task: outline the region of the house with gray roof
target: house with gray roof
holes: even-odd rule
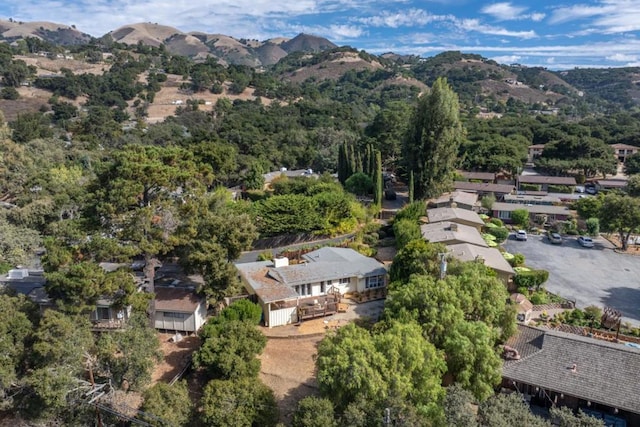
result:
[[[325,247],[308,253],[302,257],[302,263],[290,264],[288,258],[277,258],[272,261],[264,261],[235,264],[248,293],[254,295],[263,309],[265,326],[273,327],[299,322],[304,315],[306,307],[324,313],[329,304],[334,304],[340,296],[350,293],[362,293],[385,288],[387,284],[387,271],[383,264],[374,259],[362,255],[356,251],[348,248]]]
[[[528,210],[531,219],[540,223],[556,221],[563,221],[573,214],[567,206],[536,204],[526,204],[499,202],[497,202],[492,205],[492,217],[499,218],[506,223],[511,223],[511,215],[514,210]]]
[[[479,206],[478,199],[478,194],[469,192],[459,191],[455,191],[453,192],[448,192],[443,194],[439,197],[428,202],[428,207],[431,208],[455,207],[468,210],[474,210]]]
[[[514,193],[516,189],[515,185],[478,182],[454,181],[454,190],[473,192],[479,194],[480,196],[490,194],[494,194],[499,199],[502,195]]]
[[[471,262],[469,261],[481,262],[496,272],[498,278],[508,287],[509,287],[515,274],[515,272],[511,266],[502,255],[499,250],[494,248],[484,247],[466,243],[448,245],[447,248],[452,257],[463,262]]]
[[[573,193],[574,189],[575,191],[576,181],[574,177],[560,176],[532,175],[524,175],[524,174],[517,177],[518,185],[517,184],[519,190],[522,184],[537,186],[539,190],[545,191],[549,191],[549,186],[562,186],[571,187]]]
[[[607,425],[622,426],[633,426],[640,425],[640,382],[637,377],[640,370],[640,349],[620,343],[614,343],[574,334],[519,325],[517,334],[508,340],[504,350],[505,361],[503,367],[503,386],[516,390],[524,395],[527,400],[534,400],[538,404],[546,406],[556,405],[583,409],[591,415],[596,415],[604,419]]]
[[[476,212],[458,207],[442,207],[440,208],[428,209],[427,215],[429,223],[433,223],[447,221],[473,227],[480,231],[484,225],[484,222]]]
[[[440,243],[448,245],[467,243],[483,247],[488,247],[487,243],[485,242],[477,228],[470,226],[449,221],[424,224],[420,227],[422,236],[426,241],[433,243]]]

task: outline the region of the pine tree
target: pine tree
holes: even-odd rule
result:
[[[403,160],[407,169],[414,172],[415,185],[414,192],[417,199],[428,197],[438,196],[452,185],[455,164],[458,148],[464,136],[464,131],[459,116],[459,104],[457,94],[453,91],[444,78],[438,78],[429,93],[421,96],[413,114],[403,146]]]

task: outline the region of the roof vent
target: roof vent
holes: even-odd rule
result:
[[[11,279],[23,279],[29,276],[29,272],[28,269],[10,269],[8,273],[8,278]]]
[[[577,366],[574,362],[570,368],[571,372],[575,373],[576,371],[577,373]]]
[[[458,224],[454,223],[451,223],[449,229],[450,227],[450,231],[454,231],[454,232],[458,231]]]
[[[273,261],[274,267],[277,268],[284,267],[289,265],[289,259],[286,257],[275,257]]]

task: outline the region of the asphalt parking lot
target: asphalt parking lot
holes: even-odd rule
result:
[[[601,237],[594,239],[595,248],[582,248],[573,236],[563,236],[563,243],[559,245],[550,244],[546,237],[533,235],[529,235],[527,241],[517,241],[512,234],[503,246],[510,253],[522,253],[525,257],[526,266],[548,270],[550,274],[549,279],[545,286],[548,291],[568,299],[575,300],[578,309],[593,305],[601,307],[609,306],[618,310],[623,314],[623,322],[627,321],[640,326],[640,256],[620,254],[614,252],[610,243]]]

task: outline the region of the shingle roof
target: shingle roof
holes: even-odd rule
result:
[[[510,212],[521,209],[527,210],[531,214],[539,214],[562,215],[570,215],[571,211],[565,206],[543,205],[511,203],[497,202],[492,205],[492,211],[497,212],[501,211],[506,212]]]
[[[610,144],[610,148],[611,147],[616,150],[622,150],[620,149],[629,150],[637,150],[640,148],[639,147],[627,144],[619,143],[615,143],[617,144]]]
[[[601,180],[597,180],[597,184],[601,186],[601,187],[618,188],[623,188],[627,186],[628,185],[628,181],[624,179],[603,179]]]
[[[463,204],[472,206],[476,204],[478,200],[478,196],[476,193],[472,193],[461,191],[456,191],[452,192],[443,194],[438,198],[430,202],[438,205],[448,203],[452,201],[458,204]]]
[[[511,193],[515,190],[515,186],[502,184],[482,183],[455,181],[454,184],[454,188],[457,190],[471,191],[478,192],[491,192],[499,194],[507,194]]]
[[[193,313],[202,302],[202,298],[195,294],[195,293],[192,289],[175,287],[155,287],[155,309],[159,311],[180,312]]]
[[[456,220],[461,220],[483,226],[484,222],[475,211],[459,208],[444,207],[440,208],[428,209],[427,214],[430,223],[445,221],[449,221],[456,222]]]
[[[576,181],[574,177],[547,176],[539,175],[520,175],[517,180],[521,183],[536,184],[544,184],[567,185],[576,185]]]
[[[448,245],[447,248],[455,258],[461,261],[474,261],[479,258],[483,259],[486,266],[494,270],[510,274],[515,274],[514,270],[508,262],[507,262],[498,249],[478,246],[465,243],[462,244]]]
[[[640,350],[622,345],[557,331],[542,330],[524,325],[518,325],[518,334],[506,343],[520,352],[521,359],[505,361],[503,368],[503,377],[511,380],[541,387],[546,389],[635,413],[640,413],[640,382],[637,377],[640,370]],[[571,366],[575,364],[576,368],[574,373]]]
[[[486,243],[479,232],[475,227],[469,226],[462,224],[454,224],[457,226],[457,230],[451,230],[452,222],[444,221],[441,222],[425,224],[420,227],[423,238],[430,242],[435,243],[453,244],[458,243],[470,243],[475,245],[487,247]]]
[[[275,268],[272,261],[266,261],[236,264],[238,270],[261,300],[265,303],[290,299],[299,297],[293,287],[300,284],[315,283],[349,277],[361,277],[387,274],[387,271],[383,264],[374,259],[362,255],[356,251],[348,248],[341,248],[325,247],[309,253],[303,256],[306,263],[286,266]]]
[[[561,203],[561,199],[554,196],[550,196],[545,193],[545,195],[532,194],[528,194],[517,194],[515,195],[511,194],[505,195],[503,199],[506,202],[513,203],[530,204],[528,203],[537,204],[535,203],[544,204],[548,204]]]
[[[496,174],[495,173],[485,172],[479,172],[459,171],[460,175],[461,175],[467,179],[474,179],[483,180],[494,181],[496,176]]]

